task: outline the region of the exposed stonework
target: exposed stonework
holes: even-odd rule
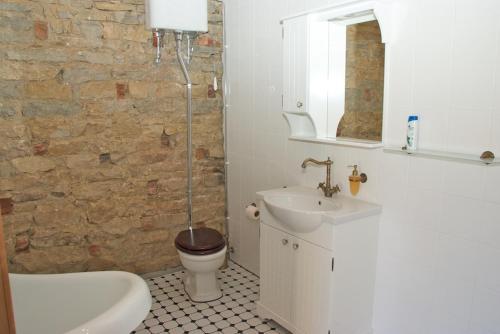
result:
[[[175,58],[172,35],[167,35],[162,65],[154,66],[151,32],[144,28],[144,2],[132,0],[111,1],[81,0],[69,1],[11,0],[0,5],[0,201],[4,220],[10,268],[12,272],[39,273],[118,269],[139,272],[155,271],[179,265],[173,239],[186,225],[186,105],[183,78]],[[209,33],[200,36],[191,68],[194,90],[193,142],[194,146],[194,223],[222,229],[224,216],[224,174],[221,94],[213,89],[213,68],[221,78],[222,5],[219,1],[209,0]]]
[[[382,120],[384,77],[384,45],[381,41],[381,33],[377,20],[364,23],[347,26],[346,84],[345,101],[345,113],[338,127],[337,136],[380,141],[382,136]]]

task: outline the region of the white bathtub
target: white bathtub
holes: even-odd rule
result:
[[[147,315],[151,306],[151,296],[147,285],[143,279],[136,275],[124,272],[91,272],[84,273],[49,275],[30,275],[10,274],[17,334],[128,334],[138,326]]]

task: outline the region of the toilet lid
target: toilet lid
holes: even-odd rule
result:
[[[180,251],[197,255],[207,255],[215,253],[221,250],[225,247],[225,240],[221,233],[211,228],[196,228],[191,231],[185,230],[178,234],[175,240],[175,245]]]

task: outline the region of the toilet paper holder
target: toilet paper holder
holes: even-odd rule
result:
[[[250,219],[256,220],[259,219],[260,215],[260,211],[258,210],[257,205],[256,203],[252,203],[248,205],[247,205],[245,209],[246,216]]]

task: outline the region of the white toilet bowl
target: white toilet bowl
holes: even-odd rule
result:
[[[195,255],[186,253],[177,249],[182,264],[186,270],[184,278],[184,287],[191,300],[197,302],[205,302],[215,300],[223,296],[217,278],[217,272],[224,262],[227,247],[224,247],[223,249],[213,254],[207,255]]]
[[[185,269],[184,286],[186,292],[192,301],[197,302],[205,302],[215,300],[222,297],[222,292],[217,281],[217,272],[224,262],[227,248],[225,240],[222,234],[214,229],[203,227],[202,228],[190,229],[182,231],[176,237],[175,243],[181,262]]]

